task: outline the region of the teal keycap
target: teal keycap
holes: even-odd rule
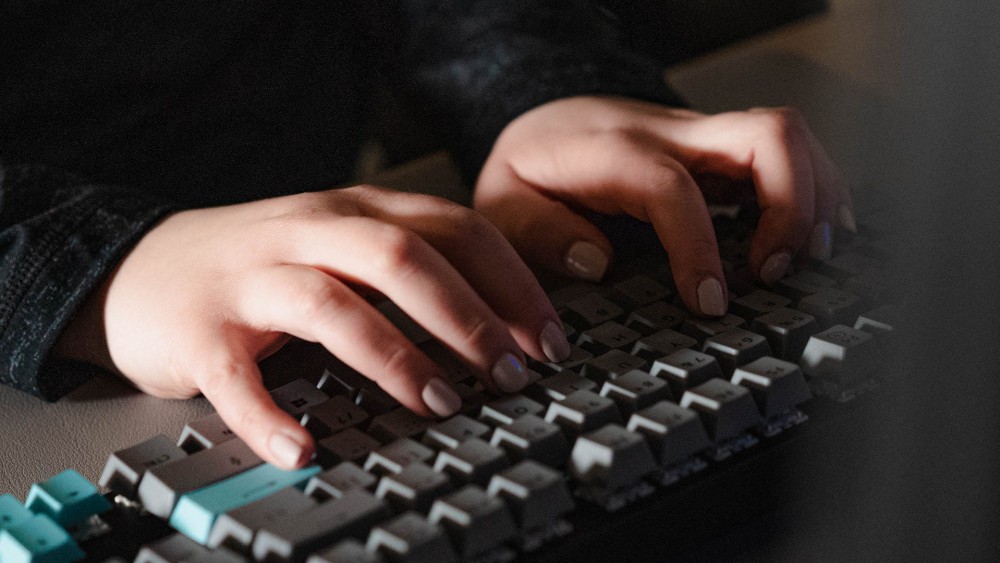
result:
[[[43,482],[34,484],[29,491],[25,507],[36,514],[46,514],[63,527],[70,527],[87,519],[92,516],[106,511],[111,508],[110,504],[99,492],[96,487],[76,471],[69,469]]]
[[[32,516],[32,513],[25,508],[13,495],[7,494],[0,497],[0,530],[2,530],[15,526],[22,521]]]
[[[319,466],[312,466],[293,471],[286,471],[269,464],[263,464],[236,476],[192,492],[188,493],[181,497],[169,520],[172,527],[203,545],[207,543],[213,526],[220,515],[273,494],[282,489],[293,486],[302,488],[310,478],[320,472]]]
[[[47,515],[33,515],[10,528],[0,531],[0,560],[4,563],[58,563],[81,560],[85,555],[68,533]]]

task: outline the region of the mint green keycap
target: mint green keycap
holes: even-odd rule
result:
[[[84,553],[64,529],[57,524],[47,515],[33,515],[14,526],[0,531],[0,560],[4,563],[59,563],[79,560],[84,557]]]
[[[31,488],[25,506],[36,514],[46,514],[63,527],[69,527],[85,520],[92,516],[106,511],[111,508],[110,504],[99,492],[95,486],[74,470],[66,470],[44,482],[34,484]]]
[[[27,510],[13,495],[7,494],[0,497],[0,531],[14,526],[33,515]]]
[[[188,493],[181,497],[169,520],[173,527],[201,544],[205,544],[218,517],[222,514],[273,494],[282,489],[293,486],[303,487],[308,479],[320,472],[319,466],[312,466],[293,471],[286,471],[269,464],[263,464],[236,476],[192,492]]]

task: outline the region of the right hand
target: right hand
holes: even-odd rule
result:
[[[284,197],[224,207],[185,211],[169,216],[145,235],[67,328],[55,351],[63,356],[96,363],[125,376],[140,389],[158,397],[187,398],[203,392],[229,427],[265,460],[284,468],[300,467],[310,459],[315,447],[307,431],[274,404],[264,387],[256,362],[280,348],[292,336],[319,343],[353,368],[372,379],[404,405],[423,416],[454,414],[462,403],[437,366],[357,292],[371,289],[385,295],[469,365],[490,390],[517,391],[528,383],[523,350],[538,360],[561,360],[570,351],[556,313],[533,275],[499,232],[474,211],[435,197],[399,193],[366,186]]]

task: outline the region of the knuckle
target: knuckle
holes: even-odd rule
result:
[[[378,272],[385,275],[403,275],[416,267],[422,248],[422,241],[415,233],[393,225],[381,225],[370,241],[374,244],[372,267]]]
[[[332,284],[316,278],[309,278],[287,289],[288,295],[289,308],[305,321],[311,323],[330,318],[331,313],[341,310],[348,304],[343,293],[337,290]]]

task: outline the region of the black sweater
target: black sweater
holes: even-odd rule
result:
[[[520,113],[547,101],[576,94],[605,93],[678,103],[663,82],[660,66],[622,48],[616,22],[587,0],[357,0],[282,2],[259,0],[177,0],[169,2],[127,2],[120,0],[0,0],[0,382],[53,400],[82,382],[89,371],[49,357],[49,351],[77,307],[146,231],[171,210],[237,202],[331,187],[348,180],[368,115],[372,88],[387,87],[434,130],[455,156],[467,179],[473,181],[501,129]]]

